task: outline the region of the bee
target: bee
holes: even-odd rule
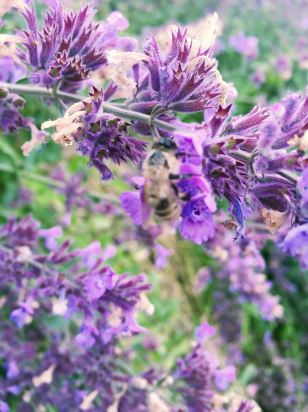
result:
[[[180,215],[181,210],[179,200],[178,191],[174,182],[178,177],[180,163],[176,156],[177,146],[173,141],[167,138],[160,138],[159,140],[155,141],[150,152],[144,161],[143,166],[143,173],[145,178],[144,193],[145,201],[154,211],[155,216],[161,220],[169,221],[176,220]]]

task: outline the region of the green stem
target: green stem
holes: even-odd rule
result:
[[[21,178],[33,181],[44,184],[57,189],[64,189],[66,184],[46,176],[37,174],[33,172],[29,171],[25,169],[15,169],[7,165],[0,164],[0,171],[7,172],[7,173],[16,174]],[[89,191],[91,192],[86,192],[86,195],[90,198],[97,201],[109,201],[115,204],[120,204],[119,200],[114,196],[107,193],[101,193],[93,191]]]
[[[73,102],[78,102],[85,98],[84,96],[69,93],[57,90],[55,94],[54,89],[49,89],[42,87],[30,85],[23,85],[0,82],[0,89],[6,89],[13,93],[28,94],[39,96],[54,98],[57,97],[63,99],[69,100]],[[175,131],[179,129],[179,128],[168,123],[157,119],[153,119],[150,115],[148,115],[123,108],[122,106],[118,106],[114,104],[103,102],[103,107],[106,112],[113,114],[123,119],[133,121],[140,121],[149,125],[149,126],[153,124],[158,127],[170,131]]]
[[[249,163],[251,160],[251,155],[248,153],[241,150],[237,150],[235,151],[229,151],[228,154],[235,159]],[[280,170],[276,173],[295,184],[297,184],[299,179],[299,177],[293,173],[283,169]]]

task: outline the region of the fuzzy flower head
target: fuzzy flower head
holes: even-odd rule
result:
[[[147,107],[151,109],[156,105],[160,105],[164,109],[169,109],[184,112],[190,112],[201,111],[208,107],[216,107],[224,95],[224,84],[217,69],[217,64],[215,60],[212,56],[211,46],[215,35],[211,35],[211,39],[204,46],[194,37],[190,39],[188,29],[182,29],[179,27],[172,27],[165,35],[165,42],[160,35],[159,42],[154,38],[151,38],[146,45],[144,51],[146,55],[145,64],[149,72],[138,92],[137,96],[137,100],[147,100]]]
[[[78,135],[83,133],[84,129],[84,124],[81,117],[87,113],[84,109],[84,105],[82,102],[78,102],[69,107],[65,113],[63,117],[53,121],[50,120],[43,123],[41,127],[43,129],[47,129],[53,127],[56,129],[52,134],[51,137],[55,142],[64,146],[69,146],[73,144],[75,139]]]
[[[55,127],[55,131],[51,136],[54,141],[66,146],[76,143],[78,151],[83,155],[89,157],[89,165],[95,167],[100,173],[103,180],[108,180],[113,176],[111,171],[105,162],[109,160],[118,165],[122,162],[128,162],[129,160],[137,164],[141,161],[145,153],[145,142],[129,136],[128,128],[129,124],[125,121],[103,112],[103,106],[104,96],[103,92],[93,88],[93,91],[88,98],[71,106],[65,113],[63,117],[54,121],[47,121],[42,124],[42,130],[51,127]]]
[[[105,22],[93,23],[94,12],[90,6],[86,5],[76,12],[67,12],[62,9],[60,2],[55,1],[52,8],[45,15],[43,27],[39,29],[37,19],[33,5],[28,6],[24,14],[29,29],[24,32],[24,42],[26,49],[20,53],[20,59],[34,68],[31,77],[32,83],[48,86],[60,83],[60,89],[74,91],[81,87],[83,81],[88,78],[90,73],[106,65],[107,61],[105,50],[113,48],[131,49],[135,44],[127,38],[117,38],[117,32],[126,29],[128,25],[127,20],[118,12],[112,13]]]

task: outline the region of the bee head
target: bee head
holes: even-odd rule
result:
[[[174,141],[169,138],[164,138],[162,137],[160,138],[154,142],[153,147],[155,149],[157,149],[165,151],[174,151],[178,148],[177,147]]]

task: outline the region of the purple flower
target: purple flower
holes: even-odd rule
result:
[[[21,328],[26,324],[30,323],[32,320],[32,315],[33,315],[35,311],[39,306],[38,302],[36,301],[30,296],[31,297],[27,298],[24,302],[19,303],[19,308],[12,311],[10,317],[13,322],[19,327],[17,328]]]
[[[11,313],[10,317],[13,322],[19,327],[17,328],[22,328],[27,322],[29,318],[29,316],[26,311],[25,311],[22,309],[16,309]]]
[[[300,94],[290,93],[279,102],[277,103],[271,108],[272,114],[277,120],[280,128],[280,135],[275,144],[275,148],[280,149],[278,148],[288,147],[292,142],[288,142],[292,139],[294,140],[294,144],[301,146],[301,139],[308,128],[308,96]],[[305,146],[302,147],[305,151]]]
[[[278,124],[276,120],[272,118],[270,118],[265,121],[263,125],[260,129],[260,133],[259,138],[257,144],[257,148],[263,153],[268,153],[271,148],[276,141],[279,136],[279,129]]]
[[[23,220],[17,221],[14,219],[9,220],[4,226],[0,227],[0,237],[3,237],[7,238],[7,244],[11,247],[15,248],[21,246],[27,246],[32,247],[37,245],[39,234],[39,229],[40,225],[38,221],[34,220],[31,216],[27,216],[22,219]]]
[[[281,245],[284,252],[288,253],[299,260],[304,269],[308,269],[308,223],[305,224],[297,226],[291,229],[287,234],[283,240]]]
[[[262,85],[265,81],[266,80],[266,76],[264,72],[261,70],[256,70],[253,74],[251,78],[252,83],[256,86],[258,87]]]
[[[138,192],[125,192],[121,194],[120,198],[122,206],[126,212],[131,218],[136,225],[142,225],[150,216],[151,211],[149,207],[143,202],[142,197],[142,191]]]
[[[111,115],[103,113],[102,104],[104,100],[104,93],[93,87],[90,97],[80,102],[74,104],[67,110],[62,118],[52,121],[47,121],[42,124],[42,129],[55,127],[55,131],[51,136],[54,141],[65,146],[70,145],[75,141],[79,152],[83,155],[88,157],[89,161],[89,166],[94,166],[100,173],[103,180],[111,179],[113,175],[106,163],[106,161],[110,160],[118,165],[123,162],[131,161],[136,164],[139,164],[145,155],[146,142],[130,136],[128,123]]]
[[[47,249],[51,250],[55,250],[57,246],[57,241],[56,239],[60,238],[63,234],[62,228],[59,226],[54,226],[54,227],[47,229],[41,229],[39,232],[39,236],[44,238],[45,240],[45,245]]]
[[[211,214],[203,199],[198,200],[194,200],[184,205],[182,212],[182,220],[180,223],[179,228],[182,238],[190,240],[197,244],[201,244],[207,241],[214,236],[215,230],[213,219]]]
[[[11,133],[15,132],[20,128],[27,127],[28,124],[26,119],[20,113],[23,108],[24,104],[24,99],[19,96],[15,94],[11,93],[4,89],[0,89],[0,129],[7,133]]]
[[[285,55],[278,56],[275,64],[275,68],[276,70],[283,80],[289,80],[292,76],[292,63],[289,57]]]
[[[235,381],[236,379],[236,370],[234,366],[230,365],[222,369],[218,369],[215,373],[215,382],[216,386],[219,390],[224,391],[228,388],[229,384]]]
[[[185,402],[188,412],[213,412],[213,394],[212,385],[213,371],[206,352],[198,344],[185,358],[178,360],[175,375],[176,380],[179,381],[180,386],[178,391],[182,396]]]
[[[6,366],[7,370],[7,377],[10,379],[14,378],[18,376],[20,372],[20,370],[15,360],[9,360]]]
[[[253,60],[256,59],[259,53],[258,43],[259,43],[258,39],[254,36],[247,36],[243,33],[239,33],[230,37],[229,42],[230,46],[239,53],[241,54],[249,60]]]
[[[136,387],[130,386],[121,397],[119,402],[118,409],[119,412],[126,412],[130,411],[141,412],[148,412],[147,390],[141,389]]]
[[[165,248],[165,247],[158,243],[156,243],[154,247],[155,253],[155,266],[159,269],[163,268],[167,265],[168,261],[168,258],[171,256],[173,252],[169,249]]]
[[[196,328],[195,333],[196,339],[199,344],[202,344],[210,338],[216,334],[216,328],[212,326],[206,322],[203,322],[200,326]]]
[[[79,333],[75,336],[75,341],[78,345],[87,350],[88,349],[94,346],[95,342],[96,342],[95,337],[98,333],[98,331],[94,328],[83,326],[83,327]]]
[[[89,104],[85,102],[85,109],[87,113],[84,118],[86,123],[85,136],[79,144],[79,151],[84,155],[89,155],[89,164],[97,168],[100,172],[104,180],[111,178],[112,176],[110,169],[106,166],[105,161],[109,159],[118,164],[125,162],[131,161],[137,164],[142,160],[145,154],[146,143],[136,138],[130,136],[127,129],[129,124],[119,119],[107,114],[100,114],[100,109],[103,99],[103,94],[94,88]]]
[[[118,12],[111,14],[104,23],[93,23],[94,12],[90,6],[86,5],[77,12],[64,12],[59,1],[55,1],[52,7],[45,16],[43,28],[39,29],[37,19],[33,5],[29,5],[24,14],[29,29],[24,34],[26,52],[20,51],[21,58],[24,62],[31,65],[34,70],[31,76],[32,83],[44,85],[48,87],[60,82],[60,89],[74,91],[80,88],[84,80],[88,78],[90,73],[106,65],[107,61],[105,51],[111,48],[129,49],[134,47],[136,43],[127,38],[118,38],[117,33],[128,26],[126,19]]]
[[[265,320],[272,320],[282,317],[283,313],[283,308],[279,302],[279,298],[270,294],[271,284],[264,273],[265,263],[261,255],[255,242],[248,238],[242,239],[236,244],[231,235],[222,230],[218,227],[216,231],[216,237],[212,242],[214,256],[220,261],[221,267],[218,273],[219,278],[227,280],[229,284],[229,290],[237,295],[237,298],[240,303],[246,302],[250,302],[256,305],[260,313]],[[241,270],[237,270],[240,266]]]
[[[1,400],[0,401],[0,412],[10,412],[10,409],[7,403],[6,403]]]
[[[106,291],[112,288],[114,284],[114,278],[115,274],[109,267],[105,267],[96,271],[92,271],[86,276],[84,280],[84,284],[87,296],[89,300],[96,300],[102,297]]]
[[[12,58],[8,56],[5,56],[0,58],[0,81],[3,82],[15,83],[21,79],[25,76],[25,70],[23,66],[17,64]]]
[[[169,109],[182,112],[190,112],[201,111],[209,107],[217,107],[219,103],[224,97],[225,88],[224,84],[219,78],[216,61],[212,56],[211,48],[204,50],[195,43],[196,41],[189,38],[186,31],[179,28],[167,34],[171,40],[166,42],[166,47],[164,50],[153,37],[150,39],[145,47],[145,51],[146,57],[144,61],[149,73],[144,80],[138,82],[138,92],[136,97],[136,101],[132,106],[133,108],[150,113],[153,108],[158,105],[164,110]]]

